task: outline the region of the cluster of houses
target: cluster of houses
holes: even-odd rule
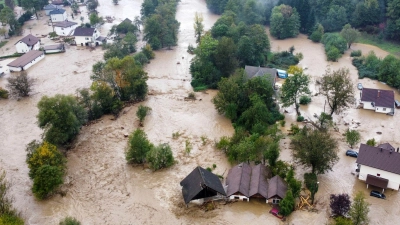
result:
[[[271,177],[271,171],[264,164],[252,165],[246,163],[242,163],[230,169],[226,179],[226,184],[223,186],[218,176],[201,167],[195,168],[186,178],[182,180],[180,184],[182,187],[182,194],[186,204],[193,200],[221,199],[238,200],[248,201],[253,198],[258,199],[262,199],[271,204],[278,204],[285,196],[288,188],[285,180],[278,176]]]

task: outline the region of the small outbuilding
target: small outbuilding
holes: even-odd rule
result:
[[[40,39],[36,37],[31,34],[28,34],[28,35],[18,41],[15,45],[17,53],[24,53],[28,52],[32,50],[39,50],[40,46]]]
[[[57,35],[62,36],[70,36],[78,26],[78,23],[66,20],[64,21],[53,23],[54,29]]]
[[[67,14],[66,10],[57,8],[58,9],[55,9],[51,11],[50,10],[49,16],[50,14],[50,19],[53,23],[56,22],[61,22],[67,20]]]
[[[44,52],[42,51],[32,50],[30,51],[18,58],[6,65],[9,67],[10,72],[18,71],[22,71],[27,69],[35,64],[44,58]]]
[[[192,200],[203,199],[218,196],[227,196],[224,189],[218,176],[199,166],[198,166],[185,178],[179,183],[182,187],[182,194],[186,205]]]
[[[44,50],[45,54],[54,53],[65,52],[65,48],[64,44],[58,44],[56,45],[52,45],[44,46]]]

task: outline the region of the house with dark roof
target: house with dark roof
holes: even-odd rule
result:
[[[96,28],[77,27],[74,31],[73,36],[75,37],[75,41],[76,45],[84,46],[88,46],[92,44],[92,43],[96,45],[101,45],[102,43],[103,37],[101,37],[99,32],[98,32]]]
[[[203,168],[198,166],[185,178],[179,183],[182,187],[182,194],[186,205],[193,200],[211,198],[209,197],[227,196],[224,189],[218,176]]]
[[[266,76],[267,78],[270,82],[273,88],[275,87],[276,79],[278,75],[278,71],[276,69],[272,68],[259,67],[251,66],[247,66],[246,64],[245,68],[245,72],[248,79],[251,79],[255,77],[262,76]]]
[[[51,22],[61,22],[67,20],[67,14],[66,10],[58,8],[55,9],[49,12]]]
[[[65,21],[53,23],[54,31],[55,31],[57,35],[62,36],[70,36],[78,26],[78,23],[66,20]]]
[[[358,167],[357,171],[359,172],[359,179],[365,181],[368,189],[369,185],[380,188],[384,190],[388,188],[395,190],[399,190],[400,184],[400,157],[399,148],[395,149],[393,146],[388,143],[384,143],[376,147],[367,145],[365,144],[361,144],[356,162]]]
[[[15,43],[16,51],[19,53],[24,53],[28,52],[32,50],[39,50],[40,46],[40,39],[30,34],[28,34],[28,35],[21,39],[17,42]]]
[[[362,108],[366,109],[373,110],[376,112],[383,113],[394,113],[395,104],[394,106],[395,99],[394,96],[394,91],[390,90],[384,90],[367,88],[363,88],[361,94],[361,100],[360,100]]]
[[[227,176],[226,183],[227,196],[232,200],[236,199],[241,200],[245,200],[249,201],[250,198],[258,198],[265,199],[267,203],[278,204],[280,200],[284,198],[287,190],[287,185],[285,181],[281,178],[277,176],[271,178],[271,173],[268,167],[262,164],[254,165],[250,165],[246,163],[242,163],[237,165],[230,169]]]
[[[42,8],[45,10],[45,15],[49,16],[51,11],[55,10],[56,9],[62,9],[62,6],[58,5],[50,4],[47,5]]]
[[[8,64],[7,65],[9,68],[10,72],[27,70],[27,69],[35,64],[44,58],[44,53],[43,51],[31,50],[20,57],[16,59]]]

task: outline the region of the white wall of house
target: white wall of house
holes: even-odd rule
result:
[[[229,200],[234,200],[237,199],[235,200],[249,201],[249,198],[245,197],[247,196],[239,195],[231,195],[230,197],[229,195]]]
[[[30,51],[31,50],[39,50],[40,46],[40,41],[38,42],[33,46],[29,46],[25,43],[21,41],[20,41],[15,45],[16,47],[16,49],[18,53],[25,53]]]
[[[367,177],[368,174],[376,176],[387,179],[389,180],[388,184],[388,188],[395,190],[399,190],[400,180],[400,174],[397,174],[385,171],[367,166],[363,165],[360,166],[359,179],[365,181],[366,181]],[[392,153],[395,154],[400,154],[398,153]],[[379,174],[380,176],[377,175]]]
[[[385,113],[385,114],[390,112],[394,109],[390,108],[378,107],[376,107],[375,112],[381,113]]]
[[[276,204],[279,204],[281,200],[280,198],[270,198],[272,199],[268,199],[267,198],[266,203]]]
[[[63,51],[60,49],[56,49],[52,50],[44,50],[45,53],[57,53]]]
[[[67,20],[67,15],[66,11],[62,14],[52,14],[50,15],[52,23],[53,22],[61,22]]]
[[[79,46],[83,45],[84,47],[86,43],[92,43],[93,41],[93,37],[89,36],[76,36],[75,39],[76,44]]]
[[[56,31],[57,35],[62,36],[66,36],[73,33],[72,31],[75,30],[76,27],[78,27],[78,24],[74,25],[70,27],[62,28],[64,27],[54,27],[55,29],[55,33]]]
[[[38,57],[23,67],[23,70],[26,70],[37,63],[38,62],[44,58],[44,54],[42,54],[42,55]],[[10,71],[10,72],[21,71],[22,71],[22,68],[20,67],[16,67],[8,66]]]
[[[364,109],[375,110],[375,106],[372,106],[372,102],[362,101],[360,102],[363,103],[363,107]]]

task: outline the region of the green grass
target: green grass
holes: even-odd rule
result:
[[[1,48],[9,42],[7,41],[4,41],[0,42],[0,48]]]
[[[363,33],[362,33],[360,37],[358,38],[356,42],[359,43],[367,44],[376,46],[396,56],[400,57],[400,43],[396,43],[389,41],[380,39],[376,36]]]

